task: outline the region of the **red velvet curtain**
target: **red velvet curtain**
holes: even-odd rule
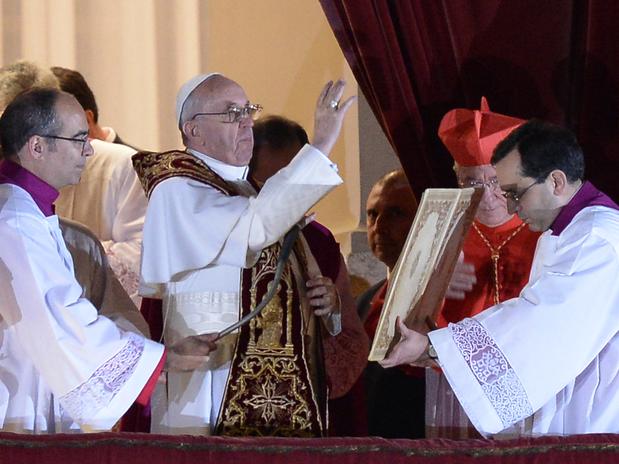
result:
[[[585,151],[587,162],[587,177],[614,198],[619,198],[619,184],[616,179],[619,169],[619,1],[610,0],[320,0],[329,22],[363,93],[401,161],[416,194],[429,187],[453,186],[455,181],[451,168],[452,160],[436,136],[438,124],[445,112],[456,107],[478,108],[481,96],[487,96],[491,110],[524,118],[536,117],[564,125],[575,131]]]

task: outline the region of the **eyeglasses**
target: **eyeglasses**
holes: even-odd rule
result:
[[[88,142],[88,138],[87,136],[83,138],[76,138],[68,137],[53,135],[38,135],[41,137],[55,139],[60,140],[64,140],[79,143],[81,143],[81,155],[83,155],[86,142]]]
[[[490,180],[486,181],[475,180],[471,180],[460,182],[461,187],[468,188],[480,188],[487,187],[491,190],[499,188],[499,182],[497,178],[491,178]]]
[[[256,119],[263,108],[260,104],[253,104],[249,103],[241,107],[234,105],[230,106],[225,112],[223,112],[195,113],[191,119],[192,120],[199,116],[205,116],[216,115],[225,116],[223,122],[228,123],[236,123],[245,118]]]
[[[541,182],[536,180],[531,184],[520,192],[509,191],[505,191],[502,193],[508,202],[515,206],[518,205],[526,193],[535,185]]]

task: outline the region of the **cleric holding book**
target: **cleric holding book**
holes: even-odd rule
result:
[[[534,258],[530,280],[518,297],[493,306],[477,315],[426,335],[410,330],[399,322],[402,338],[381,365],[388,367],[401,364],[439,364],[474,426],[484,435],[492,435],[526,419],[522,427],[526,435],[619,432],[619,391],[616,387],[616,374],[619,361],[619,287],[615,283],[619,269],[619,207],[607,196],[584,179],[584,155],[573,134],[564,128],[532,119],[514,131],[496,147],[492,161],[509,206],[531,229],[542,232]]]

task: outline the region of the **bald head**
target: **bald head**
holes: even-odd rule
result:
[[[409,190],[412,196],[412,190],[409,183],[404,171],[400,169],[389,172],[382,177],[374,184],[373,189],[380,187],[384,188],[395,189],[403,188]]]
[[[399,170],[390,172],[377,181],[369,194],[366,206],[366,219],[368,242],[373,254],[392,271],[404,245],[418,205],[409,183],[403,171]]]

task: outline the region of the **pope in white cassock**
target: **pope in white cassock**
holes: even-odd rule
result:
[[[615,281],[619,271],[619,206],[584,179],[584,156],[572,132],[554,125],[532,120],[510,134],[495,150],[492,160],[511,212],[515,212],[532,230],[543,231],[536,250],[529,283],[518,297],[489,308],[476,316],[423,335],[399,323],[402,339],[381,364],[385,367],[410,363],[424,365],[438,363],[473,424],[483,435],[491,435],[512,427],[517,434],[529,435],[619,432],[619,389],[617,371],[619,364],[619,287]]]
[[[253,117],[261,107],[251,104],[242,86],[218,73],[197,75],[180,88],[176,103],[176,118],[187,150],[135,155],[134,163],[149,198],[144,230],[141,272],[144,296],[154,296],[163,299],[164,333],[166,344],[188,335],[219,332],[238,320],[243,303],[242,269],[252,269],[264,255],[263,250],[274,244],[323,196],[342,182],[335,167],[327,157],[338,136],[344,116],[354,97],[339,103],[345,87],[342,81],[327,84],[317,102],[313,142],[303,147],[289,165],[269,179],[257,196],[245,179],[253,145]],[[221,339],[206,368],[190,373],[168,374],[166,386],[158,388],[153,401],[152,431],[159,433],[211,434],[219,417],[226,417],[221,433],[266,434],[286,429],[288,433],[321,433],[310,425],[321,414],[310,384],[317,379],[307,344],[292,342],[297,333],[292,327],[308,329],[308,320],[295,322],[302,312],[280,305],[291,293],[275,296],[261,316],[248,326],[251,334],[245,341],[247,348],[237,348],[244,341],[232,334]],[[251,394],[247,383],[257,379],[247,372],[260,364],[269,370],[261,385],[255,385],[263,394]],[[287,375],[279,369],[294,344],[307,351],[294,356],[297,363]],[[295,410],[304,412],[293,419],[278,402],[293,401],[308,393]],[[232,359],[241,360],[242,380],[236,383],[229,379]],[[337,335],[338,327],[328,327],[335,319],[326,314],[323,318],[330,334]],[[247,361],[247,352],[262,356],[261,361]],[[226,390],[230,400],[223,409],[222,402]],[[295,398],[282,398],[293,390]],[[252,423],[251,416],[262,410]],[[306,337],[313,334],[298,331]],[[285,337],[289,341],[280,346]]]
[[[135,333],[123,331],[107,318],[98,316],[96,308],[82,296],[82,288],[75,279],[72,259],[64,243],[53,204],[61,187],[78,181],[86,159],[93,151],[87,138],[88,128],[83,111],[73,96],[54,89],[34,89],[21,94],[10,103],[0,118],[0,137],[3,158],[0,167],[0,430],[22,433],[46,433],[109,430],[136,400],[143,404],[147,402],[162,369],[192,369],[203,364],[208,353],[215,348],[209,337],[190,337],[167,349]]]

